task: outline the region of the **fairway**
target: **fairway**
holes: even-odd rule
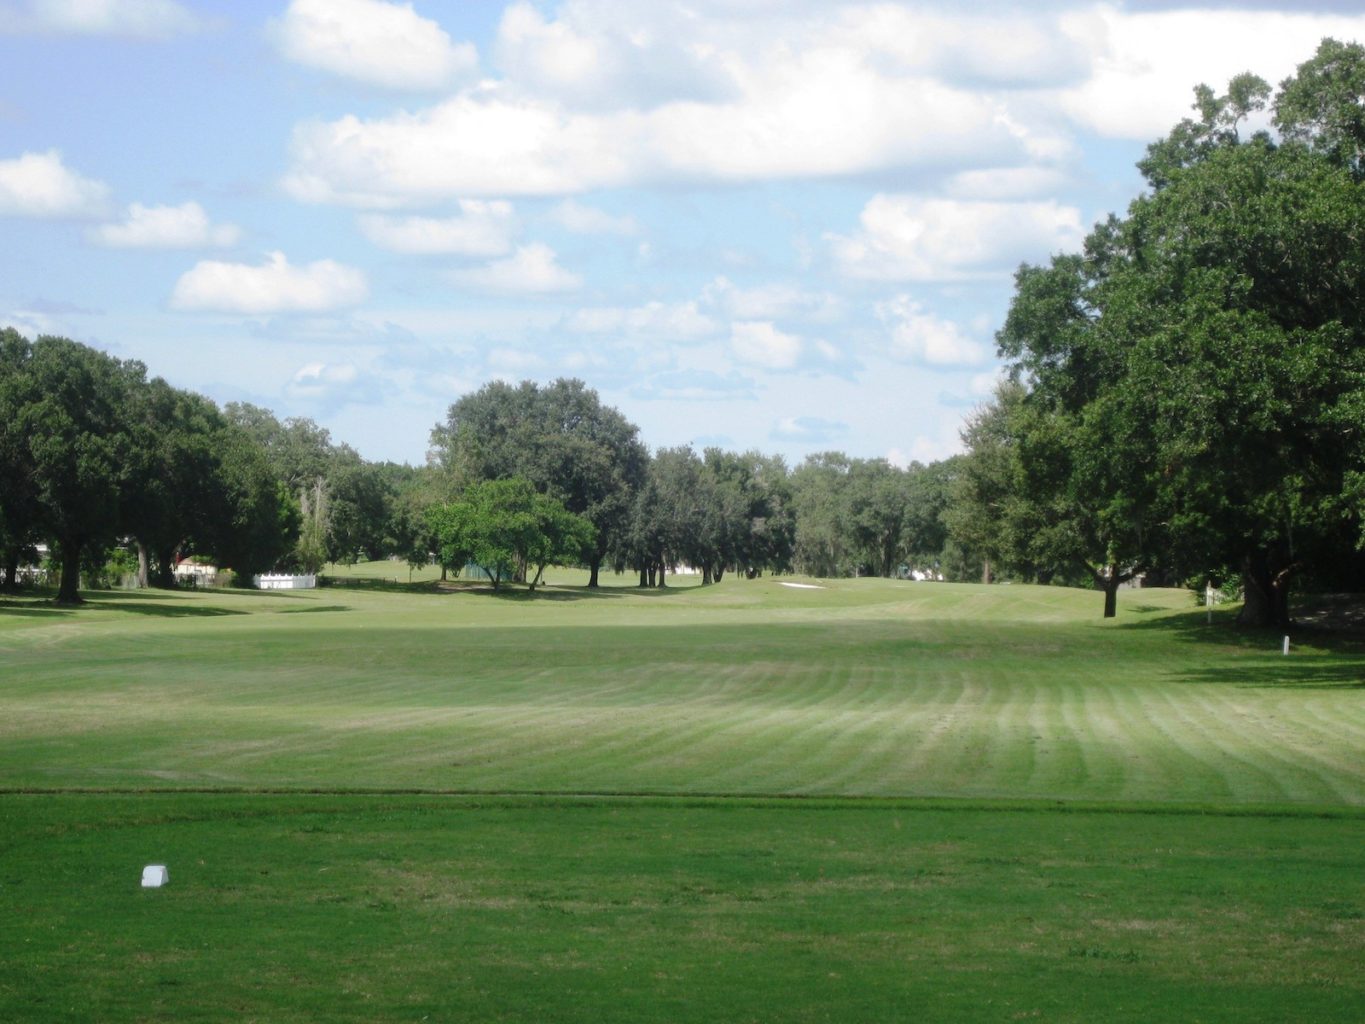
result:
[[[764,579],[645,592],[620,584],[589,593],[564,569],[543,593],[353,581],[311,592],[103,593],[74,613],[26,598],[0,604],[0,915],[7,923],[0,969],[0,1019],[22,1021],[794,1020],[1357,1021],[1365,1014],[1365,855],[1365,651],[1343,638],[1305,637],[1284,657],[1277,638],[1235,630],[1230,609],[1207,618],[1182,591],[1127,592],[1117,621],[1099,618],[1099,595],[1056,588]],[[144,863],[168,863],[170,886],[142,892],[137,877]]]
[[[0,613],[0,647],[8,677],[0,697],[0,785],[10,788],[149,788],[402,789],[433,791],[969,797],[1209,804],[1361,805],[1365,800],[1364,655],[1353,649],[1300,647],[1284,658],[1277,637],[1239,634],[1224,611],[1210,627],[1182,591],[1136,592],[1116,622],[1101,621],[1096,594],[1052,588],[931,585],[875,580],[827,582],[823,589],[794,589],[763,579],[648,593],[620,587],[495,595],[482,588],[430,594],[338,587],[308,592],[102,595],[76,614],[28,605]]]

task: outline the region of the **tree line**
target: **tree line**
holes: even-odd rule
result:
[[[940,515],[949,493],[944,464],[900,469],[884,461],[823,452],[790,469],[779,456],[682,447],[648,451],[634,425],[579,380],[490,384],[456,401],[432,432],[428,462],[420,466],[367,461],[309,418],[284,419],[249,403],[216,403],[148,376],[145,367],[64,338],[45,336],[33,341],[7,328],[0,335],[0,586],[12,592],[39,545],[47,545],[59,570],[59,601],[78,603],[81,577],[120,550],[135,556],[138,585],[172,587],[178,561],[191,555],[233,569],[241,585],[266,570],[318,572],[325,564],[392,558],[417,568],[435,560],[447,574],[477,564],[496,585],[513,578],[535,585],[546,563],[582,564],[596,587],[602,571],[637,573],[640,586],[665,586],[668,574],[685,564],[711,583],[729,572],[806,571],[818,575],[895,574],[911,559],[937,564],[947,536]]]

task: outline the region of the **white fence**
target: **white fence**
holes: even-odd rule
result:
[[[292,575],[266,574],[253,577],[256,586],[261,590],[288,589],[314,589],[317,585],[317,576],[312,574],[304,575]]]

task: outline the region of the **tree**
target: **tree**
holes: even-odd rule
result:
[[[1223,97],[1203,86],[1196,90],[1197,120],[1188,120],[1151,147],[1141,166],[1152,190],[1133,201],[1126,216],[1096,228],[1084,254],[1021,271],[1016,299],[1000,345],[1029,389],[1033,434],[1054,441],[1035,445],[1025,475],[1066,498],[1075,545],[1104,550],[1111,569],[1149,552],[1158,526],[1164,557],[1180,566],[1240,567],[1246,596],[1243,622],[1286,626],[1290,580],[1301,571],[1325,571],[1324,555],[1362,534],[1354,484],[1365,465],[1365,296],[1358,284],[1365,278],[1365,190],[1360,179],[1358,129],[1361,51],[1329,42],[1281,88],[1273,106],[1286,140],[1280,145],[1261,132],[1243,140],[1237,125],[1266,102],[1270,87],[1250,74],[1237,77]]]
[[[637,436],[638,430],[616,410],[602,405],[596,393],[578,380],[559,379],[542,388],[528,380],[516,386],[494,381],[450,406],[446,422],[435,427],[431,435],[431,456],[455,492],[468,483],[519,476],[531,482],[537,491],[562,502],[568,510],[585,518],[594,525],[594,545],[578,557],[590,568],[589,586],[598,586],[599,569],[614,538],[626,527],[635,491],[643,484],[649,455]]]
[[[23,433],[21,412],[28,399],[27,372],[32,353],[32,345],[15,330],[7,328],[0,330],[0,479],[5,483],[0,489],[0,568],[3,572],[0,587],[7,592],[16,589],[18,568],[22,560],[31,555],[40,537],[41,512],[36,493],[35,467],[27,436]]]
[[[528,583],[534,591],[548,563],[573,559],[583,546],[594,542],[591,523],[567,511],[559,501],[538,493],[529,481],[515,477],[507,479],[484,481],[471,485],[460,500],[433,508],[430,513],[431,524],[437,536],[443,564],[460,566],[471,560],[488,574],[495,590],[519,570],[531,566],[537,570]]]
[[[210,521],[221,512],[220,460],[216,442],[227,424],[214,404],[202,396],[173,388],[160,378],[134,389],[127,398],[131,441],[127,481],[121,504],[120,535],[134,537],[138,551],[138,585],[173,586],[175,554],[208,534]]]
[[[847,525],[849,513],[847,483],[851,460],[841,452],[826,452],[808,456],[791,474],[792,500],[795,514],[794,563],[801,571],[817,577],[836,577],[854,574],[857,559]]]
[[[126,404],[131,389],[144,384],[145,370],[141,363],[119,360],[65,338],[43,336],[33,343],[24,371],[17,381],[18,400],[14,402],[15,419],[10,428],[21,438],[22,458],[31,471],[32,492],[45,528],[56,542],[61,568],[58,602],[78,604],[81,557],[86,546],[111,540],[120,515],[120,502],[128,486],[132,442]]]
[[[254,575],[269,569],[289,550],[298,534],[300,518],[298,505],[276,475],[259,443],[242,428],[226,423],[213,440],[218,459],[216,514],[207,524],[198,545],[215,555],[221,566],[234,568],[239,585],[250,585]]]
[[[311,485],[300,488],[298,495],[300,526],[294,549],[294,558],[303,573],[316,574],[327,560],[330,513],[330,502],[326,481],[321,477],[316,477]]]
[[[353,461],[337,461],[327,481],[329,512],[326,545],[328,561],[353,564],[360,554],[372,562],[384,558],[390,551],[388,537],[396,491],[384,468],[377,464],[362,462],[358,457]]]

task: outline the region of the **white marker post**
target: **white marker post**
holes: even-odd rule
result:
[[[1288,656],[1290,648],[1290,637],[1286,634],[1283,639],[1283,655]]]

